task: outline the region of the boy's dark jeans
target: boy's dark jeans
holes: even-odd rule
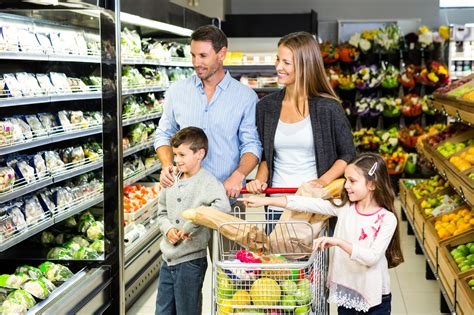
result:
[[[164,260],[161,266],[159,277],[158,292],[156,302],[156,315],[199,315],[201,312],[201,295],[203,283],[207,267],[207,258],[204,257],[172,266],[168,266]]]
[[[381,304],[372,307],[366,312],[357,311],[353,309],[349,309],[342,307],[338,307],[338,315],[390,315],[391,313],[391,301],[392,297],[391,294],[387,294],[382,296],[382,300]]]

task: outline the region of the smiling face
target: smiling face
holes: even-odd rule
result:
[[[223,70],[223,63],[227,50],[224,46],[220,51],[216,53],[212,45],[212,41],[197,41],[193,40],[191,43],[191,47],[192,63],[194,67],[196,74],[200,79],[205,81],[210,79],[215,74],[220,70]]]
[[[175,162],[177,167],[180,172],[187,176],[191,176],[197,173],[200,168],[200,164],[203,159],[205,155],[205,149],[200,149],[194,152],[190,149],[190,144],[183,143],[176,148],[174,147],[172,148]]]
[[[346,179],[344,186],[348,194],[349,200],[352,202],[358,202],[366,199],[367,198],[371,197],[374,188],[372,183],[367,181],[361,170],[353,164],[350,164],[346,167],[344,175]]]
[[[294,84],[296,79],[296,72],[294,62],[294,57],[292,51],[284,45],[280,45],[278,48],[277,58],[275,66],[277,73],[278,79],[278,83],[287,86]]]

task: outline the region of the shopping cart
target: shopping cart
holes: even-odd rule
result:
[[[265,213],[246,211],[246,221],[222,223],[214,233],[213,242],[213,273],[213,284],[212,288],[213,302],[212,314],[323,314],[328,314],[328,306],[326,300],[326,281],[328,261],[327,251],[312,251],[311,247],[303,247],[297,240],[297,234],[303,230],[305,235],[314,236],[312,224],[304,222],[284,222],[265,220]],[[236,233],[253,233],[251,240],[260,240],[243,246],[226,239],[220,232],[227,225],[232,225]],[[297,190],[293,188],[270,188],[263,192],[269,194],[282,193],[293,193]],[[242,219],[242,212],[240,207],[234,207],[232,215]],[[271,236],[265,234],[265,227],[269,224],[274,224],[274,229]],[[317,236],[327,235],[327,224],[326,223]],[[247,193],[245,189],[241,193]]]

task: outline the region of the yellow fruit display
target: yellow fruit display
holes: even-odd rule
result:
[[[461,154],[453,156],[449,158],[449,162],[455,166],[456,168],[462,172],[469,169],[473,166],[474,162],[474,147],[471,147],[467,150],[462,152]]]
[[[472,228],[474,228],[473,209],[463,208],[451,213],[445,214],[437,218],[434,224],[435,229],[438,235],[441,240],[460,234]]]

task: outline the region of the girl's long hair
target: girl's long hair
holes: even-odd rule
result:
[[[360,155],[350,163],[356,166],[362,173],[368,183],[371,182],[374,184],[375,188],[373,192],[373,198],[378,205],[393,213],[397,219],[397,226],[388,247],[386,251],[386,256],[389,268],[396,267],[404,261],[403,254],[400,245],[399,227],[398,222],[400,222],[396,213],[394,203],[395,199],[395,195],[385,162],[378,154],[366,153]],[[347,192],[344,188],[341,194],[341,203],[332,203],[337,206],[345,205],[349,200]],[[372,175],[369,175],[369,172],[374,166],[377,162],[377,167]]]
[[[297,111],[300,115],[305,116],[301,111],[298,96],[302,96],[306,99],[319,96],[333,99],[340,103],[340,101],[330,84],[325,71],[324,65],[320,51],[319,45],[312,34],[305,32],[296,32],[283,36],[278,43],[278,47],[282,45],[291,50],[293,54],[295,70],[294,99]]]

